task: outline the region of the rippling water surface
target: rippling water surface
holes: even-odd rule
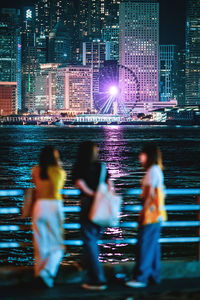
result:
[[[143,174],[138,161],[138,153],[143,144],[150,141],[157,142],[162,149],[165,168],[165,183],[168,188],[200,188],[200,165],[199,161],[200,145],[200,128],[196,127],[126,127],[120,126],[90,127],[49,127],[27,126],[0,127],[0,188],[22,188],[31,186],[30,179],[30,170],[33,165],[37,164],[39,152],[43,146],[50,144],[55,146],[60,150],[64,168],[67,172],[68,178],[66,185],[71,187],[71,169],[75,159],[79,143],[85,140],[92,140],[98,143],[100,148],[100,159],[106,163],[117,190],[122,193],[129,188],[135,188],[140,186],[140,180]],[[120,260],[125,261],[134,259],[135,247],[124,244],[118,245],[110,244],[101,246],[101,260],[113,262]],[[1,250],[0,264],[32,264],[32,245],[25,248]],[[163,245],[163,258],[179,258],[186,257],[190,258],[195,256],[195,245]],[[31,242],[31,231],[22,226],[19,232],[1,232],[2,241],[12,240]],[[107,229],[104,235],[105,239],[135,237],[136,229],[122,229]],[[178,229],[172,228],[163,230],[163,236],[195,236],[195,229],[187,228]],[[68,247],[64,263],[74,261],[80,258],[80,247]],[[0,197],[0,206],[21,206],[23,199],[19,197],[5,198]],[[172,213],[168,215],[170,220],[191,220],[196,217],[193,213]],[[166,198],[166,203],[195,203],[195,197],[170,197]],[[25,224],[16,216],[0,216],[2,224]],[[75,230],[65,232],[65,239],[80,239],[79,232]],[[139,203],[138,197],[123,196],[123,204],[134,204]],[[137,216],[130,213],[123,213],[122,220],[135,221]],[[79,216],[75,214],[66,214],[66,222],[76,222]],[[78,204],[78,198],[65,199],[65,204]]]

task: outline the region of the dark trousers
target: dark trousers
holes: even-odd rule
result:
[[[134,277],[137,281],[147,283],[150,279],[157,283],[161,282],[160,281],[160,246],[159,242],[160,234],[160,226],[159,222],[154,224],[151,224],[139,227],[138,238],[137,246],[136,261],[136,266],[134,272]]]
[[[100,236],[101,228],[98,226],[87,220],[83,220],[85,221],[81,221],[81,231],[83,243],[84,243],[83,248],[83,252],[85,263],[85,267],[87,271],[89,282],[94,284],[103,283],[106,281],[105,279],[103,267],[101,263],[99,261],[99,247],[97,242]]]

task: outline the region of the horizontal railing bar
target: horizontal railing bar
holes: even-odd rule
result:
[[[161,225],[163,227],[186,227],[184,226],[191,227],[199,227],[200,225],[200,221],[165,221],[167,222],[162,222]],[[136,222],[124,222],[120,224],[120,227],[125,228],[123,227],[128,228],[136,228],[138,227],[138,223]]]
[[[63,228],[66,229],[80,229],[81,227],[80,223],[65,223],[67,224],[63,224]]]
[[[73,213],[71,212],[80,212],[81,211],[81,207],[79,206],[64,206],[62,210],[64,210],[62,211],[66,213],[67,212]]]
[[[163,227],[199,227],[200,225],[200,221],[168,221],[166,222],[162,222],[161,225]],[[0,225],[0,231],[16,231],[20,230],[20,226],[16,225]],[[79,223],[67,223],[63,224],[63,226],[64,229],[79,229],[81,228],[81,224]],[[122,222],[119,227],[124,228],[136,228],[138,227],[138,223],[136,222]],[[30,226],[30,224],[25,224],[27,225],[21,225],[24,226]]]
[[[200,205],[191,204],[190,206],[190,204],[180,205],[176,205],[172,204],[174,205],[165,205],[165,209],[168,211],[199,211],[200,209]],[[126,205],[124,208],[125,211],[138,212],[142,209],[142,206],[140,205]]]
[[[172,237],[168,238],[161,238],[160,237],[159,242],[163,244],[168,243],[199,243],[200,241],[200,237],[179,237],[181,238],[173,237],[175,238]],[[101,244],[128,244],[132,245],[137,243],[137,239],[135,238],[130,238],[125,239],[107,240],[99,240],[98,243]],[[0,248],[18,248],[21,246],[20,243],[12,242],[2,242],[4,243],[0,243]],[[75,246],[81,246],[83,245],[83,241],[81,240],[65,240],[64,243],[64,245],[70,246],[68,245]]]
[[[199,211],[200,209],[200,205],[187,204],[185,205],[166,205],[165,208],[168,211]],[[1,207],[0,210],[0,214],[19,214],[20,212],[20,208],[14,207]],[[125,211],[134,212],[139,212],[142,208],[142,206],[140,205],[126,205],[123,210]],[[64,207],[63,208],[63,212],[69,212],[71,213],[76,212],[80,212],[81,210],[80,206],[66,206]]]
[[[191,189],[187,188],[189,189],[166,189],[165,192],[168,195],[200,195],[200,189]],[[24,195],[24,190],[22,189],[6,190],[0,190],[0,196],[20,196]],[[80,190],[76,189],[62,189],[61,192],[63,195],[72,196],[76,196],[80,195]],[[129,189],[123,194],[130,195],[140,195],[141,193],[141,189]]]
[[[0,225],[0,231],[19,231],[20,230],[20,226],[16,225]]]

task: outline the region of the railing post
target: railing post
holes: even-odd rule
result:
[[[199,261],[200,263],[200,242],[198,242],[197,245],[197,250],[196,257],[197,261]],[[200,226],[198,226],[197,229],[197,237],[200,237]],[[197,221],[200,221],[200,211],[197,211]],[[198,195],[197,198],[197,203],[195,204],[200,205],[200,195]]]

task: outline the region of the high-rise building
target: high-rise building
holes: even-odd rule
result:
[[[120,3],[119,24],[120,29],[119,46],[119,64],[123,66],[120,71],[119,78],[122,100],[128,109],[132,110],[136,101],[148,102],[153,101],[159,101],[159,3],[155,0],[139,0],[137,1],[129,1]]]
[[[1,35],[0,42],[0,81],[13,82],[17,82],[17,100],[18,102],[17,106],[20,111],[21,107],[21,48],[20,23],[20,10],[16,9],[5,8],[1,10],[0,18],[1,16],[0,33],[0,37]]]
[[[48,61],[50,62],[57,63],[63,63],[70,62],[71,60],[71,51],[72,43],[71,38],[68,34],[67,29],[67,27],[62,21],[58,22],[53,31],[50,33],[49,38],[49,57]]]
[[[0,115],[6,116],[7,115],[16,114],[17,112],[17,82],[0,82]]]
[[[187,8],[186,31],[186,80],[185,105],[200,105],[200,37],[200,0],[187,0]]]
[[[23,15],[22,38],[22,99],[23,107],[29,110],[30,112],[34,112],[35,106],[34,100],[35,80],[35,76],[38,64],[37,61],[37,50],[36,43],[35,20],[35,12],[34,7],[24,7],[23,11]]]
[[[56,24],[60,21],[64,22],[66,19],[65,15],[66,13],[67,7],[70,3],[72,1],[68,0],[39,0],[35,5],[36,25],[36,33],[39,34],[43,33],[46,36],[55,28]]]
[[[80,40],[85,41],[83,40],[88,40],[88,38],[100,38],[101,34],[101,21],[100,17],[101,13],[100,14],[101,8],[101,1],[94,0],[80,0],[79,3],[79,26]]]
[[[186,53],[185,49],[178,49],[175,54],[175,59],[172,68],[173,77],[172,80],[172,84],[173,98],[176,99],[177,99],[179,107],[180,106],[184,106],[185,104],[185,78],[186,76],[185,71],[185,67]]]
[[[46,64],[40,64],[40,68],[37,70],[35,82],[35,110],[39,112],[44,111],[53,110],[54,112],[57,108],[56,102],[57,92],[56,88],[57,82],[57,73],[59,64],[48,63]]]
[[[101,38],[102,29],[108,26],[110,27],[118,25],[119,21],[119,8],[120,0],[80,0],[79,6],[80,38],[83,42],[86,38],[86,40],[95,38]]]
[[[47,37],[43,34],[41,33],[40,35],[36,37],[36,59],[38,64],[43,63],[47,63],[48,59],[48,41]]]
[[[70,54],[71,60],[75,61],[79,59],[80,54],[80,50],[78,28],[78,10],[74,4],[71,0],[56,0],[58,1],[50,0],[38,0],[35,6],[36,16],[36,36],[45,36],[48,43],[49,35],[50,33],[50,39],[52,43],[52,35],[56,36],[55,35],[55,31],[58,31],[57,24],[64,24],[65,30],[61,29],[59,25],[59,35],[61,34],[61,30],[69,39],[70,37],[73,42]],[[52,48],[52,44],[51,43],[48,55],[52,56],[51,52]]]
[[[83,45],[83,65],[91,68],[92,69],[93,77],[93,95],[98,94],[99,92],[99,75],[100,69],[104,66],[104,62],[106,59],[106,42],[102,42],[99,40],[92,40],[94,41],[84,42]]]
[[[91,112],[93,108],[92,84],[92,72],[91,68],[80,66],[67,66],[69,67],[62,68],[62,67],[58,69],[57,86],[57,97],[61,96],[60,101],[62,98],[63,106],[61,109],[63,109],[72,114],[76,114],[80,113]]]
[[[160,101],[168,101],[173,98],[173,92],[172,83],[174,80],[173,75],[175,74],[173,73],[174,69],[173,66],[175,62],[176,53],[178,48],[174,45],[160,45]]]
[[[106,59],[109,60],[114,60],[119,61],[119,25],[115,25],[111,26],[107,26],[102,29],[102,40],[109,43],[106,44],[108,45],[106,46],[110,48],[111,49],[107,50],[107,55]]]

